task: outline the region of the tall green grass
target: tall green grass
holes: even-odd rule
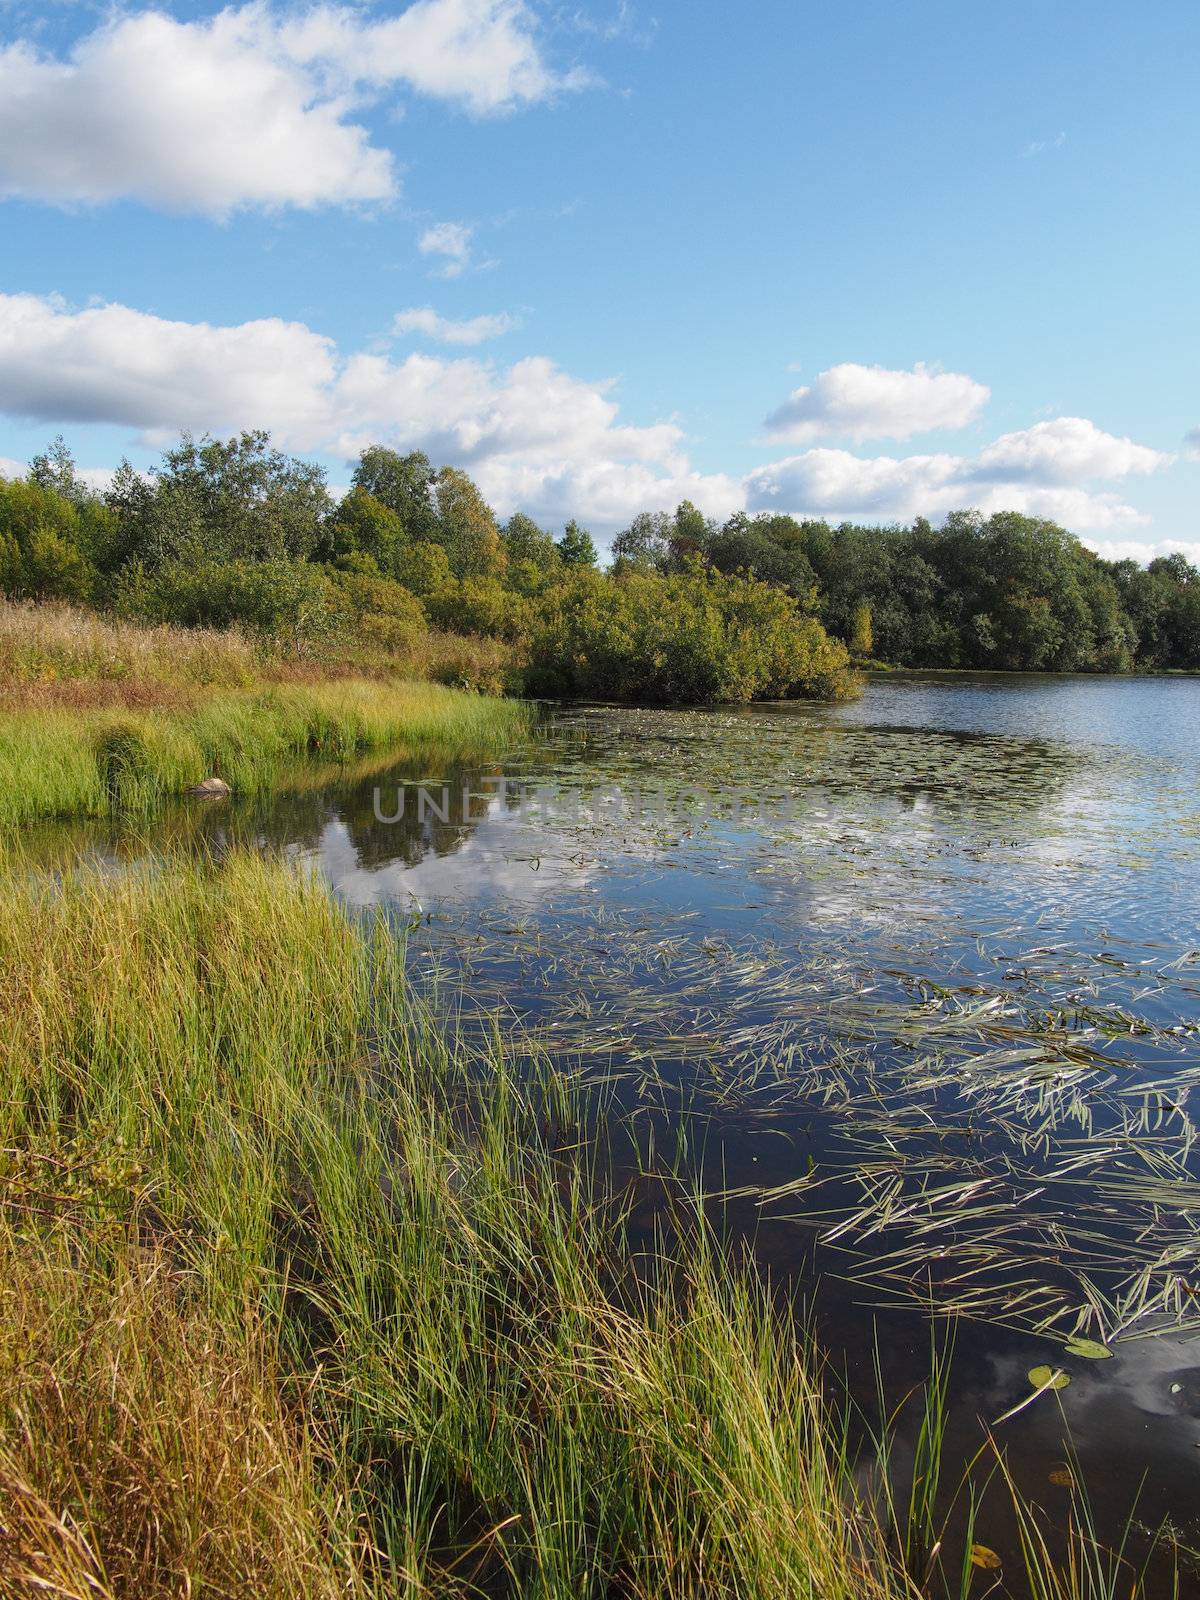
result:
[[[189,706],[142,711],[48,709],[0,712],[0,822],[19,825],[42,817],[146,809],[213,774],[224,778],[238,794],[256,793],[273,786],[286,766],[308,756],[337,761],[375,750],[496,753],[527,729],[531,711],[518,703],[425,683],[340,680],[217,694]]]
[[[640,1275],[598,1200],[584,1138],[577,1088],[550,1069],[522,1082],[497,1048],[483,1061],[458,1056],[405,1000],[399,948],[384,928],[354,929],[320,887],[240,855],[219,870],[179,864],[113,881],[84,871],[57,883],[11,870],[0,878],[0,997],[9,1020],[0,1049],[5,1247],[46,1295],[68,1303],[46,1332],[40,1371],[76,1372],[93,1338],[111,1342],[123,1296],[140,1303],[144,1260],[176,1288],[160,1297],[160,1314],[219,1330],[222,1351],[242,1350],[264,1413],[264,1371],[286,1398],[267,1433],[295,1432],[312,1467],[282,1482],[294,1549],[268,1516],[245,1561],[261,1571],[265,1546],[300,1562],[318,1525],[343,1565],[362,1547],[365,1522],[379,1555],[353,1557],[355,1581],[385,1593],[468,1594],[476,1583],[521,1596],[866,1595],[889,1593],[877,1528],[844,1498],[848,1481],[812,1375],[756,1288],[728,1271],[706,1236]],[[21,1558],[31,1571],[52,1570],[68,1527],[84,1570],[107,1573],[120,1552],[145,1551],[138,1595],[170,1593],[168,1572],[187,1546],[194,1589],[212,1581],[205,1561],[228,1560],[226,1542],[166,1536],[221,1505],[159,1507],[147,1490],[114,1500],[103,1439],[105,1407],[78,1438],[69,1436],[45,1390],[12,1355],[0,1379],[0,1476],[43,1514],[25,1519]],[[176,1365],[156,1385],[135,1376],[154,1353],[140,1310],[116,1360],[131,1382],[124,1453],[152,1463],[183,1383],[189,1335],[178,1330],[160,1358]],[[166,1475],[186,1501],[200,1493],[184,1470]],[[229,1460],[229,1495],[238,1494],[244,1463]],[[214,1451],[229,1450],[218,1415]]]
[[[219,866],[167,860],[118,878],[85,868],[50,881],[10,858],[0,871],[0,1481],[0,1593],[102,1597],[399,1595],[671,1600],[895,1600],[918,1593],[901,1560],[908,1531],[888,1524],[860,1486],[839,1412],[826,1402],[812,1348],[757,1280],[732,1266],[696,1205],[648,1253],[634,1253],[603,1175],[597,1106],[577,1081],[545,1065],[513,1069],[499,1037],[481,1054],[454,1049],[405,990],[402,949],[384,924],[352,925],[320,885],[255,856],[234,853]]]

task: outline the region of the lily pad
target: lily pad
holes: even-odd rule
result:
[[[1072,1488],[1076,1485],[1074,1475],[1069,1467],[1063,1466],[1051,1471],[1048,1475],[1048,1480],[1051,1484],[1061,1487]]]
[[[1071,1381],[1068,1374],[1060,1370],[1052,1368],[1046,1365],[1041,1365],[1029,1370],[1028,1377],[1031,1384],[1037,1389],[1045,1389],[1060,1390],[1065,1389]]]
[[[1080,1337],[1069,1340],[1064,1347],[1067,1353],[1090,1360],[1109,1359],[1113,1354],[1112,1350],[1100,1342],[1086,1338]]]
[[[984,1545],[976,1543],[971,1546],[970,1557],[970,1563],[974,1567],[986,1570],[999,1570],[1002,1566],[1002,1562],[1000,1557],[995,1551]]]

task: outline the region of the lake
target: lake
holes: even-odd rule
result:
[[[408,925],[410,968],[468,1035],[502,1013],[518,1049],[545,1050],[613,1085],[639,1153],[627,1161],[631,1225],[651,1235],[677,1183],[702,1182],[728,1231],[812,1315],[832,1365],[869,1410],[878,1360],[890,1402],[927,1374],[931,1339],[953,1338],[948,1480],[993,1429],[1020,1484],[1056,1526],[1066,1517],[1075,1452],[1104,1535],[1126,1519],[1171,1524],[1200,1551],[1200,1147],[1196,1135],[1200,1069],[1200,680],[897,674],[874,678],[859,703],[681,711],[581,707],[549,713],[533,747],[489,768],[318,773],[267,801],[175,808],[161,820],[161,837],[221,847],[247,838],[311,861],[350,908],[383,911]],[[145,848],[142,837],[99,825],[82,831],[95,850],[118,859]],[[1001,1495],[987,1500],[975,1537],[1011,1539]],[[1035,1396],[1027,1373],[1041,1364],[1068,1374],[1069,1387]],[[40,830],[47,853],[80,842],[75,827]]]

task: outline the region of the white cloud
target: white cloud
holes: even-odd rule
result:
[[[753,510],[771,508],[819,516],[907,519],[916,515],[937,516],[957,508],[976,507],[986,513],[1007,508],[1049,518],[1075,529],[1105,530],[1143,525],[1150,519],[1109,491],[1092,491],[1089,483],[1154,471],[1170,462],[1170,455],[1103,432],[1087,419],[1063,417],[1003,436],[973,456],[950,454],[862,457],[841,449],[815,448],[758,469],[747,477],[748,503]]]
[[[1010,483],[1070,484],[1081,479],[1106,479],[1153,472],[1170,461],[1169,455],[1099,430],[1090,420],[1076,417],[1062,417],[1037,423],[1025,430],[1004,435],[977,455],[975,471],[982,482],[994,479]]]
[[[743,503],[738,479],[695,473],[684,454],[682,431],[670,422],[635,427],[620,422],[610,385],[574,378],[545,357],[528,357],[504,368],[466,355],[453,358],[414,353],[400,360],[365,352],[340,353],[332,341],[301,324],[273,318],[228,327],[171,321],[116,304],[72,310],[60,301],[28,295],[0,295],[0,403],[10,415],[57,424],[74,421],[124,424],[158,440],[181,428],[219,432],[264,425],[286,448],[348,458],[372,441],[425,450],[435,459],[467,466],[502,515],[519,508],[556,522],[578,514],[600,531],[618,527],[639,510],[666,508],[689,496],[717,515],[727,515]]]
[[[518,0],[420,0],[396,17],[376,22],[350,6],[320,6],[297,18],[258,2],[224,10],[209,18],[182,22],[156,10],[119,14],[79,40],[66,58],[49,57],[22,40],[0,49],[0,194],[65,203],[97,203],[132,197],[163,208],[222,216],[238,208],[377,202],[397,192],[393,159],[353,117],[368,96],[405,88],[447,100],[477,114],[502,111],[581,84],[580,74],[557,75],[542,61],[530,13]]]
[[[216,425],[250,426],[255,416],[274,419],[272,425],[291,436],[319,431],[326,408],[325,393],[337,374],[334,342],[300,324],[269,318],[228,327],[168,320],[113,303],[72,312],[59,300],[27,295],[0,295],[0,400],[8,414],[49,421],[108,421],[148,430],[203,429]]]
[[[437,276],[447,279],[458,277],[464,272],[470,262],[473,227],[455,222],[445,222],[431,226],[422,233],[418,240],[418,249],[423,254],[444,257],[442,264],[435,269]]]
[[[460,103],[473,114],[484,115],[543,100],[561,91],[580,89],[594,80],[580,68],[558,75],[547,66],[536,44],[534,13],[520,0],[418,0],[395,18],[366,22],[358,10],[344,6],[320,6],[279,30],[289,53],[304,63],[318,62],[339,70],[347,80],[382,88],[401,82],[424,94]]]
[[[444,343],[471,346],[499,337],[518,326],[517,320],[508,313],[484,314],[460,320],[443,317],[430,306],[409,308],[396,314],[393,321],[393,332],[398,335],[417,333]]]
[[[824,437],[841,436],[860,442],[870,438],[905,438],[935,429],[961,427],[976,419],[990,396],[988,388],[964,374],[940,372],[920,362],[910,371],[843,362],[820,373],[810,386],[798,388],[765,420],[769,438],[785,442],[804,443]]]
[[[347,460],[372,441],[426,450],[434,460],[464,465],[503,515],[520,508],[554,523],[577,514],[602,534],[621,526],[637,511],[671,508],[685,497],[721,519],[741,507],[844,518],[904,520],[921,513],[935,519],[953,509],[1020,510],[1054,519],[1077,531],[1116,534],[1149,521],[1105,484],[1162,467],[1171,457],[1101,430],[1084,418],[1059,418],[1002,436],[973,455],[946,453],[866,457],[844,449],[816,447],[762,466],[743,477],[697,471],[688,458],[684,433],[674,421],[631,426],[621,420],[611,383],[579,379],[540,355],[503,365],[475,355],[346,351],[303,323],[271,318],[230,326],[172,321],[116,304],[74,310],[55,298],[0,294],[0,407],[11,415],[57,426],[74,421],[124,425],[160,442],[181,428],[219,433],[252,426],[267,427],[284,448]],[[443,322],[427,307],[400,313],[419,332]]]
[[[1192,564],[1200,566],[1200,542],[1175,539],[1147,540],[1087,538],[1085,542],[1093,550],[1107,560],[1114,561],[1131,559],[1145,565],[1157,557],[1180,553]]]
[[[23,478],[28,470],[26,465],[11,458],[0,456],[0,479],[16,479]]]

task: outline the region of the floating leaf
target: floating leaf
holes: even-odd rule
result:
[[[984,1545],[976,1543],[971,1546],[970,1561],[972,1566],[978,1568],[986,1570],[999,1570],[1002,1566],[1002,1562],[1000,1557],[995,1551]]]
[[[1058,1369],[1053,1369],[1046,1365],[1041,1365],[1029,1370],[1028,1379],[1035,1389],[1063,1390],[1070,1384],[1070,1378],[1068,1374]]]
[[[1108,1359],[1113,1355],[1112,1350],[1100,1342],[1079,1336],[1068,1341],[1065,1346],[1066,1352],[1079,1357],[1092,1360]]]
[[[1074,1475],[1068,1467],[1063,1466],[1052,1470],[1048,1476],[1048,1481],[1054,1485],[1074,1489],[1075,1483]]]

